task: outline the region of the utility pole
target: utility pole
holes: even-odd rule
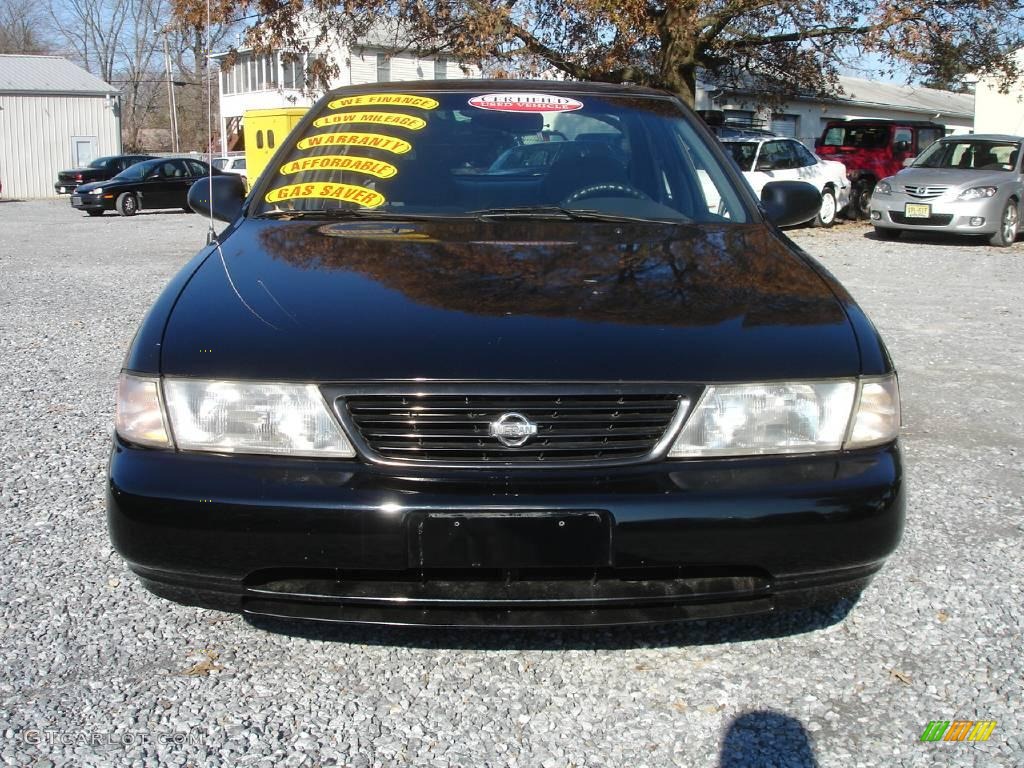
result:
[[[169,48],[166,28],[163,31],[163,37],[165,61],[165,71],[167,79],[168,99],[170,118],[170,124],[172,136],[172,151],[176,153],[180,152],[178,129],[178,123],[171,63],[169,56]]]

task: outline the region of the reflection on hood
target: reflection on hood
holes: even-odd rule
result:
[[[719,227],[594,225],[539,221],[499,223],[468,221],[397,223],[382,221],[313,226],[303,222],[270,224],[259,232],[259,240],[270,256],[302,270],[335,270],[357,273],[399,292],[420,305],[487,316],[526,315],[634,325],[693,326],[738,320],[744,325],[813,325],[845,322],[843,311],[821,278],[762,225],[732,225]]]

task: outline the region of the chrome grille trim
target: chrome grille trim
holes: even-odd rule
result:
[[[948,186],[916,186],[908,185],[903,187],[904,193],[911,197],[918,199],[932,199],[940,196],[950,189]]]
[[[429,384],[391,385],[376,387],[323,387],[324,394],[331,403],[360,455],[370,462],[387,465],[421,467],[531,468],[536,469],[636,464],[660,459],[667,453],[701,388],[688,385],[647,385]],[[520,412],[538,425],[538,434],[519,447],[505,447],[487,432],[489,423],[506,412]]]

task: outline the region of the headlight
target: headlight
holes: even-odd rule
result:
[[[864,447],[884,443],[896,438],[899,426],[899,399],[895,375],[861,381],[801,382],[709,386],[689,417],[669,453],[669,458],[712,457],[810,453]]]
[[[970,188],[961,192],[957,199],[962,200],[973,200],[990,198],[996,195],[997,191],[997,187],[989,186]]]
[[[880,194],[891,194],[891,186],[888,182],[884,181],[879,181],[874,188],[874,192]]]
[[[166,426],[160,400],[158,379],[142,377],[123,372],[119,378],[117,391],[115,425],[116,432],[126,441],[144,446],[164,448],[173,448]]]
[[[103,190],[102,186],[101,188],[96,188],[89,191],[89,194],[98,195],[102,194],[104,190]]]
[[[315,385],[175,379],[165,379],[164,392],[175,441],[179,449],[231,453],[249,453],[319,457],[354,457],[355,451]]]

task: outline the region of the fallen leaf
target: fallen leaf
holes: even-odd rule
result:
[[[908,685],[912,684],[912,680],[908,674],[898,670],[894,669],[889,670],[890,679],[895,679],[903,683]]]
[[[937,613],[937,617],[940,622],[945,622],[950,618],[950,614],[943,610],[939,610]]]
[[[676,701],[671,706],[679,712],[683,712],[689,707],[686,703],[682,701]]]
[[[222,669],[222,665],[217,664],[216,660],[219,656],[218,652],[210,650],[202,650],[201,653],[206,657],[194,663],[193,666],[183,672],[183,676],[204,676],[216,670]]]

